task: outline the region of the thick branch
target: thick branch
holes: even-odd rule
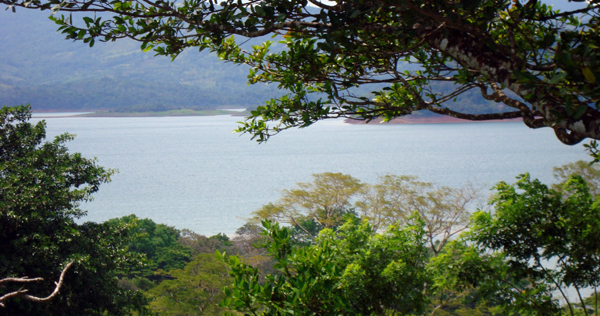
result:
[[[532,87],[525,87],[522,83],[515,79],[514,72],[523,68],[523,62],[519,60],[510,60],[505,56],[497,53],[490,49],[482,42],[466,34],[450,30],[447,37],[438,32],[438,36],[433,36],[429,41],[431,45],[446,53],[459,62],[502,85],[528,101],[536,112],[543,116],[543,120],[534,122],[542,124],[537,127],[545,126],[554,128],[558,139],[565,144],[573,145],[588,137],[595,139],[600,139],[600,118],[597,113],[588,107],[583,115],[576,119],[571,117],[565,113],[562,104],[556,104],[557,101],[551,98],[552,94],[543,90],[544,84],[541,80],[537,80]],[[504,98],[510,106],[525,109],[519,102],[510,101],[510,98]],[[527,111],[520,115],[527,119],[525,124],[534,123],[532,117]],[[421,34],[425,34],[426,30],[421,30]],[[502,97],[496,92],[497,98]],[[563,116],[557,118],[557,113]],[[586,106],[584,103],[578,106]]]
[[[499,120],[518,118],[523,117],[523,113],[520,111],[506,112],[502,113],[480,114],[470,114],[462,113],[451,110],[447,108],[441,108],[433,105],[429,105],[426,109],[434,113],[450,116],[461,119],[476,121]]]
[[[523,112],[524,116],[532,116],[531,111],[527,105],[517,100],[515,100],[507,96],[496,83],[491,83],[490,86],[494,92],[488,95],[487,90],[485,85],[480,86],[481,91],[484,98],[491,101],[500,102],[505,104],[511,107],[519,110]]]

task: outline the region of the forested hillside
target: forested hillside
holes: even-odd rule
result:
[[[185,51],[173,61],[164,57],[155,57],[153,52],[143,53],[135,41],[119,41],[107,43],[96,43],[91,50],[85,43],[67,41],[57,30],[58,26],[48,19],[49,12],[41,12],[18,9],[15,14],[1,6],[0,15],[0,85],[0,104],[9,106],[30,103],[34,111],[89,110],[107,110],[118,109],[123,112],[132,109],[163,110],[183,108],[206,109],[221,107],[243,107],[252,108],[262,104],[271,98],[280,96],[285,93],[277,89],[276,85],[257,84],[250,86],[246,83],[249,67],[220,62],[217,56],[208,52]],[[472,113],[489,113],[497,110],[500,105],[484,100],[477,92],[464,94],[453,106],[461,110],[471,109]],[[376,87],[364,87],[355,94],[371,97],[370,92]],[[271,38],[251,40],[245,44],[248,48]],[[275,45],[277,51],[281,47]]]
[[[167,58],[155,58],[151,52],[143,53],[139,48],[139,44],[132,41],[122,41],[107,43],[97,43],[91,50],[86,44],[67,41],[62,34],[55,31],[59,27],[48,19],[49,12],[32,12],[28,10],[18,10],[14,13],[0,9],[0,84],[0,104],[11,106],[30,102],[34,110],[87,110],[150,105],[171,108],[183,107],[201,109],[232,106],[241,107],[252,107],[263,103],[265,99],[277,95],[276,87],[259,84],[249,87],[246,82],[247,68],[219,62],[218,57],[205,52],[187,51],[172,62]]]

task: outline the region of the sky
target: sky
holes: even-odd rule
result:
[[[558,9],[562,11],[574,10],[586,7],[588,3],[585,1],[579,2],[563,0],[545,0],[541,2],[543,2],[551,5],[555,8],[553,9]]]

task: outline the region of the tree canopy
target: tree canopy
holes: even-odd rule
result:
[[[507,311],[517,312],[521,315],[561,315],[560,297],[566,302],[569,315],[577,315],[576,300],[583,304],[582,289],[596,289],[600,280],[600,253],[598,245],[600,230],[600,215],[597,202],[582,177],[578,175],[569,176],[561,191],[556,191],[525,174],[520,176],[515,184],[500,183],[494,188],[498,191],[491,201],[495,209],[493,214],[480,211],[473,215],[471,228],[462,241],[447,248],[444,254],[435,259],[432,271],[440,271],[437,286],[449,286],[454,289],[476,287],[478,292],[487,296],[491,301],[500,304]],[[578,295],[569,299],[568,288]],[[583,305],[584,315],[589,314]]]
[[[247,315],[387,315],[386,311],[405,315],[423,311],[427,300],[424,294],[428,278],[425,272],[427,249],[424,244],[422,224],[401,228],[391,225],[385,233],[376,235],[367,221],[360,224],[350,219],[335,233],[330,229],[324,229],[314,245],[296,248],[290,244],[290,230],[268,220],[263,222],[266,236],[270,237],[263,245],[276,262],[275,267],[278,273],[266,275],[264,283],[259,277],[258,270],[234,256],[224,256],[235,282],[224,290],[228,297],[223,301],[223,305]]]
[[[554,177],[559,183],[553,185],[552,189],[559,191],[563,190],[564,186],[572,175],[580,175],[586,183],[591,194],[594,196],[600,195],[600,168],[597,164],[593,164],[580,160],[562,166],[553,168]]]
[[[250,222],[257,223],[267,219],[291,225],[293,233],[292,240],[302,243],[313,241],[324,228],[337,229],[350,217],[358,217],[368,221],[375,231],[384,231],[386,227],[399,223],[411,226],[414,212],[418,213],[425,226],[426,235],[432,251],[437,253],[450,238],[467,228],[469,220],[469,209],[473,209],[475,204],[482,202],[479,190],[470,185],[459,188],[453,188],[438,186],[433,183],[419,181],[413,176],[384,175],[379,177],[379,182],[374,185],[363,183],[349,175],[328,172],[313,175],[314,181],[310,183],[297,183],[294,189],[282,191],[282,197],[276,202],[267,204],[254,212]]]
[[[65,143],[74,137],[68,134],[57,136],[53,141],[45,142],[45,125],[43,121],[33,124],[28,121],[31,115],[29,107],[0,107],[0,278],[36,278],[39,282],[28,282],[24,287],[29,292],[19,294],[6,301],[1,311],[9,315],[119,315],[128,314],[132,308],[140,308],[144,301],[140,294],[120,288],[115,277],[118,271],[138,264],[139,257],[127,253],[126,245],[133,234],[130,226],[117,223],[98,223],[88,222],[81,224],[74,222],[86,213],[78,207],[80,202],[88,200],[101,184],[108,181],[112,171],[96,165],[95,160],[82,157],[80,153],[69,153]],[[18,292],[23,288],[23,282],[9,282],[2,285],[2,294]],[[55,290],[60,291],[49,304],[42,304],[25,296],[44,297]],[[57,287],[53,281],[58,281],[61,286]]]
[[[181,1],[25,0],[0,0],[14,10],[17,6],[68,13],[52,17],[69,39],[80,40],[92,46],[96,42],[129,38],[142,42],[141,48],[174,58],[187,48],[215,51],[225,61],[251,66],[249,83],[272,82],[291,93],[280,98],[272,99],[252,113],[239,130],[252,134],[262,141],[286,128],[307,126],[321,119],[340,117],[368,120],[379,117],[387,120],[424,109],[441,114],[474,121],[519,118],[530,128],[552,127],[561,142],[573,145],[587,138],[600,139],[600,90],[598,86],[600,75],[600,4],[594,0],[573,11],[559,12],[538,0],[517,1],[495,0],[454,1],[420,0],[389,1],[383,0],[351,0],[326,2],[317,0],[212,1],[192,0]],[[480,114],[457,112],[448,104],[458,96],[472,89],[478,90],[485,98],[507,105],[511,111]],[[271,41],[247,48],[237,43],[268,35],[277,36],[285,45],[285,50],[269,51]],[[372,84],[372,95],[357,95],[352,88]],[[76,22],[73,12],[93,13]]]
[[[560,190],[553,189],[523,173],[514,184],[498,183],[490,203],[494,211],[476,211],[471,218],[468,231],[438,247],[430,247],[428,214],[415,210],[411,219],[399,220],[385,231],[377,230],[365,219],[360,223],[358,218],[346,216],[347,221],[336,227],[323,228],[310,244],[294,243],[294,234],[301,233],[292,226],[283,227],[268,220],[263,221],[265,241],[260,245],[275,262],[274,271],[261,278],[260,270],[235,256],[222,256],[230,268],[234,282],[224,290],[227,296],[222,304],[230,309],[250,315],[338,315],[572,315],[598,315],[597,288],[600,277],[600,251],[598,245],[600,230],[599,204],[581,175],[570,175]],[[592,297],[585,298],[584,293],[594,289]]]
[[[182,269],[174,270],[168,272],[172,279],[164,281],[154,288],[149,291],[150,295],[154,300],[149,304],[152,311],[162,315],[223,315],[223,308],[218,307],[218,303],[223,299],[224,295],[222,288],[233,283],[229,275],[227,266],[213,254],[204,253],[199,255]]]
[[[152,279],[160,278],[153,275],[156,270],[160,269],[165,271],[179,269],[183,268],[185,264],[191,260],[191,250],[177,242],[181,236],[179,231],[173,227],[162,224],[158,224],[150,219],[140,219],[133,214],[124,217],[111,219],[108,222],[112,224],[128,224],[132,226],[131,231],[136,238],[130,241],[128,245],[128,251],[139,254],[144,254],[148,260],[145,265],[141,270],[137,270],[129,271],[130,276],[137,275]]]

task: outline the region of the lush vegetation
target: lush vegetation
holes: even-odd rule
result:
[[[498,183],[489,210],[469,209],[478,199],[476,189],[439,187],[408,176],[385,175],[376,185],[364,184],[348,175],[328,173],[315,175],[314,181],[283,192],[281,199],[260,208],[232,239],[224,234],[208,237],[130,216],[99,223],[76,223],[85,213],[78,208],[112,173],[66,148],[64,143],[73,137],[65,134],[45,143],[44,123],[30,124],[28,107],[0,109],[0,299],[2,311],[19,315],[111,315],[146,314],[193,315],[597,315],[600,274],[600,219],[597,178],[598,170],[578,162],[555,169],[558,182],[553,188],[522,174],[514,184]],[[260,142],[289,127],[306,127],[319,120],[340,117],[364,120],[393,118],[424,110],[470,120],[521,118],[529,128],[551,127],[560,141],[570,146],[590,137],[588,148],[599,162],[600,108],[600,4],[594,0],[568,12],[558,12],[540,1],[347,0],[330,3],[316,0],[211,1],[0,0],[1,5],[75,13],[50,17],[68,38],[93,45],[127,38],[141,42],[141,49],[181,60],[207,57],[189,54],[189,48],[212,51],[225,61],[250,66],[249,83],[277,83],[277,88],[261,86],[261,90],[240,93],[236,72],[182,65],[170,77],[160,74],[149,58],[145,67],[130,67],[127,61],[133,55],[128,49],[107,54],[108,44],[101,58],[93,61],[96,73],[79,74],[78,69],[65,76],[55,70],[65,63],[44,62],[35,82],[21,76],[20,70],[9,62],[3,65],[0,89],[7,105],[29,100],[51,109],[112,109],[114,113],[158,111],[203,110],[219,106],[255,104],[256,96],[268,92],[275,97],[252,112],[239,131],[253,134]],[[247,46],[238,43],[271,35],[281,41]],[[457,98],[484,100],[475,106],[447,105]],[[26,62],[43,60],[29,57],[22,50],[4,55]],[[79,54],[59,52],[50,58],[59,61],[78,59]],[[216,74],[234,77],[230,80],[217,80]],[[118,70],[124,77],[114,78],[110,70]],[[95,12],[92,18],[77,12]]]
[[[73,137],[66,134],[44,143],[45,123],[29,124],[30,109],[26,107],[0,109],[0,308],[4,313],[24,315],[370,315],[598,315],[597,288],[600,282],[600,209],[596,179],[600,169],[580,161],[554,169],[558,183],[551,188],[524,174],[514,184],[498,183],[487,210],[475,209],[481,200],[479,191],[470,186],[462,188],[440,187],[409,176],[382,175],[377,184],[368,184],[343,173],[316,174],[312,183],[299,183],[291,190],[283,190],[281,199],[261,207],[232,237],[221,234],[208,237],[130,215],[100,223],[75,223],[86,213],[78,208],[78,202],[87,200],[112,173],[78,154],[69,153],[64,143]]]
[[[74,221],[84,216],[85,212],[78,208],[79,202],[88,200],[101,184],[108,181],[112,171],[97,166],[94,160],[84,158],[78,153],[70,154],[64,144],[74,136],[64,134],[49,142],[45,142],[45,123],[30,124],[30,110],[27,106],[13,108],[1,107],[0,112],[0,277],[21,277],[44,278],[38,282],[26,282],[26,292],[20,292],[23,288],[23,282],[3,282],[2,293],[18,293],[12,299],[5,302],[2,311],[10,315],[100,315],[107,313],[114,315],[123,315],[134,309],[141,309],[145,301],[138,292],[126,290],[117,286],[116,274],[127,266],[138,267],[141,257],[127,252],[126,243],[134,237],[130,226],[118,223],[88,223],[78,224]],[[52,293],[64,267],[72,261],[73,265],[66,272],[59,296],[53,299],[52,304],[39,304],[25,295],[44,297]]]
[[[205,237],[185,230],[178,236],[179,244],[191,248],[195,258],[192,262],[181,259],[185,268],[155,272],[159,277],[145,283],[150,285],[143,289],[151,302],[149,306],[156,313],[174,315],[220,315],[224,314],[263,315],[597,315],[596,295],[585,298],[583,289],[595,289],[600,279],[600,213],[594,196],[581,176],[570,175],[558,191],[524,175],[518,176],[516,184],[499,183],[490,202],[491,211],[476,211],[468,220],[468,204],[450,204],[448,197],[438,194],[450,189],[420,182],[411,177],[384,176],[377,185],[364,184],[347,175],[326,173],[315,175],[314,182],[297,184],[295,189],[282,191],[282,199],[264,207],[278,212],[264,216],[265,208],[258,210],[232,239],[224,235]],[[388,205],[361,212],[355,210],[357,205],[365,205],[377,187],[380,191],[379,205]],[[393,224],[372,225],[374,211],[396,218]],[[419,206],[401,205],[411,202],[411,197],[424,205],[436,206],[426,213]],[[326,210],[335,206],[346,210],[335,216],[327,216]],[[572,168],[576,163],[557,168],[556,175],[560,178],[561,170]],[[586,165],[586,172],[598,172],[598,168]],[[455,198],[464,193],[464,188],[452,192]],[[430,237],[444,223],[443,233]],[[380,192],[388,185],[387,195]],[[446,237],[447,232],[461,233]],[[311,206],[322,211],[311,212]],[[341,197],[334,202],[332,196]]]

